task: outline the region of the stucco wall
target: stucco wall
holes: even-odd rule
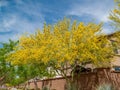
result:
[[[97,69],[95,70],[93,71],[95,72],[86,73],[82,73],[78,75],[77,74],[74,78],[74,81],[73,81],[75,85],[80,89],[78,90],[95,90],[95,87],[101,84],[105,83],[109,83],[113,85],[115,88],[116,86],[116,90],[120,90],[120,73],[112,72],[111,73],[110,69]],[[66,82],[64,78],[53,78],[55,79],[51,79],[41,80],[37,82],[39,88],[42,89],[42,87],[46,86],[50,87],[51,90],[65,90],[65,88]],[[34,84],[32,81],[30,84],[31,89],[34,88]],[[72,77],[67,77],[70,78]]]

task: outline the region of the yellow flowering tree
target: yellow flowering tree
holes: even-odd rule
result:
[[[115,30],[113,34],[109,35],[111,37],[109,38],[113,40],[112,41],[114,44],[114,48],[120,49],[120,0],[114,0],[115,2],[116,7],[115,5],[115,7],[112,11],[109,16],[109,18],[112,22],[111,23],[114,28],[113,30]]]
[[[120,0],[114,0],[115,2],[116,7],[115,5],[115,7],[110,14],[109,19],[112,20],[112,24],[115,28],[115,30],[120,31]]]
[[[77,64],[85,63],[86,62],[90,62],[94,65],[98,67],[105,67],[109,66],[110,59],[112,56],[113,52],[109,41],[105,35],[101,33],[101,24],[88,23],[88,24],[81,23],[77,23],[75,22],[71,23],[69,19],[65,19],[61,21],[60,21],[54,25],[44,25],[44,26],[43,30],[39,30],[33,34],[25,36],[22,36],[19,41],[19,45],[16,47],[15,51],[10,54],[8,58],[8,60],[12,62],[12,64],[16,64],[18,65],[20,64],[43,63],[49,67],[57,71],[58,73],[64,76],[66,76],[66,74],[63,69],[69,67],[71,67]]]

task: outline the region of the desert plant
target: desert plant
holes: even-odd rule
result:
[[[46,86],[45,86],[41,89],[44,90],[51,90]]]
[[[104,84],[106,83],[102,84],[98,86],[97,86],[96,90],[115,90],[115,88],[110,84]]]

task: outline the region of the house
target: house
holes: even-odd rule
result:
[[[112,70],[118,72],[119,71],[120,73],[120,31],[110,34],[107,36],[110,41],[113,46],[114,44],[114,50],[115,54],[113,58],[112,57],[111,67],[113,67]],[[117,38],[116,39],[116,37],[117,37]]]

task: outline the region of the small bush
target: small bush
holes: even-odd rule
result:
[[[51,90],[46,86],[45,86],[41,89],[44,90]]]
[[[97,90],[115,90],[115,88],[110,84],[103,84],[99,85],[96,89]]]

